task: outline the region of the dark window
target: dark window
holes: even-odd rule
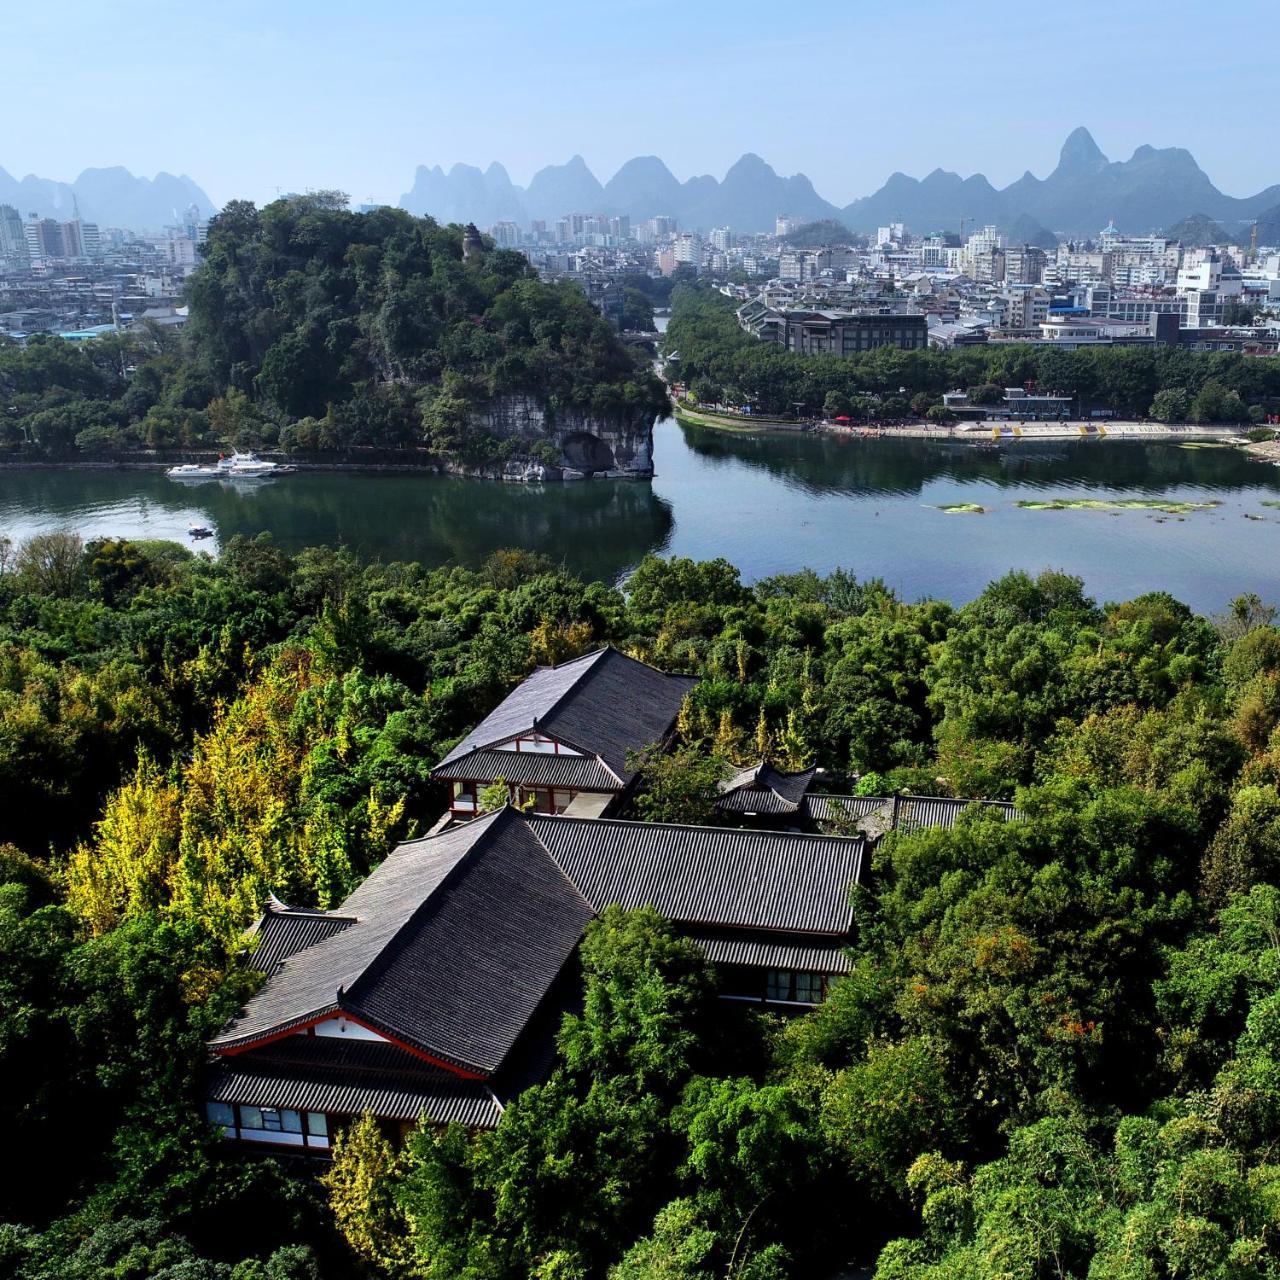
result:
[[[206,1106],[206,1117],[213,1124],[225,1127],[234,1127],[235,1121],[233,1105],[223,1102],[207,1101]]]
[[[816,972],[769,969],[766,974],[766,997],[768,1001],[815,1004],[820,1003],[825,997],[827,976]]]
[[[472,813],[478,809],[478,791],[477,784],[473,782],[454,782],[453,789],[452,808],[457,811]]]

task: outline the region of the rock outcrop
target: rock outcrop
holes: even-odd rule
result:
[[[653,413],[639,410],[627,415],[600,417],[578,411],[548,411],[530,396],[504,396],[476,415],[473,427],[500,440],[519,439],[532,452],[540,442],[551,444],[561,454],[554,464],[545,459],[507,462],[501,466],[503,478],[540,480],[597,477],[649,478],[653,473]]]

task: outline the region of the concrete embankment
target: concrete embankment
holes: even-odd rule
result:
[[[1267,441],[1251,442],[1243,446],[1245,451],[1258,460],[1280,466],[1280,437]]]
[[[807,431],[861,439],[888,438],[928,439],[978,443],[1006,443],[1089,439],[1224,440],[1236,436],[1240,426],[1209,424],[1168,424],[1138,421],[1112,421],[1078,420],[1059,422],[1014,422],[998,420],[941,425],[914,423],[880,427],[874,424],[847,426],[828,422],[810,423],[718,414],[679,405],[672,410],[677,420],[729,432]]]
[[[959,424],[950,427],[916,424],[884,428],[883,434],[911,438],[943,439],[976,442],[1057,441],[1087,439],[1224,440],[1236,435],[1240,427],[1211,424],[1166,424],[1136,421],[1074,421],[1043,423],[1013,423],[1005,421],[988,421],[983,423]],[[861,436],[864,431],[822,424],[816,430]]]
[[[735,432],[751,432],[774,431],[803,432],[815,429],[815,424],[762,417],[730,416],[690,408],[684,405],[674,405],[672,413],[677,420],[714,429]]]

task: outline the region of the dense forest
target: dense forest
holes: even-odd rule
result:
[[[970,390],[975,403],[995,403],[1005,387],[1027,385],[1076,397],[1080,410],[1105,409],[1125,417],[1149,417],[1168,422],[1259,422],[1280,409],[1280,361],[1246,357],[1237,353],[1200,353],[1172,347],[1100,347],[1069,351],[1022,343],[997,343],[917,351],[882,348],[854,357],[796,354],[744,332],[735,319],[736,302],[712,290],[684,284],[673,291],[672,316],[662,345],[679,357],[668,369],[701,403],[749,404],[755,413],[791,415],[799,405],[803,414],[898,419],[912,415],[942,417],[941,395],[948,390]]]
[[[771,1280],[868,1264],[880,1280],[1071,1277],[1275,1277],[1280,1216],[1280,995],[1280,634],[1274,609],[1251,597],[1206,620],[1161,593],[1099,606],[1066,574],[1008,575],[967,605],[900,601],[878,581],[800,573],[745,586],[728,563],[645,560],[623,590],[581,581],[522,551],[498,553],[480,570],[361,563],[342,550],[284,555],[267,540],[232,541],[217,562],[172,546],[49,535],[0,549],[0,964],[0,1107],[21,1175],[0,1190],[0,1272],[27,1280],[303,1280],[360,1275],[562,1280]],[[251,987],[242,937],[269,890],[294,903],[334,904],[402,837],[425,829],[444,806],[428,767],[537,663],[565,659],[605,642],[701,681],[681,712],[675,763],[649,762],[641,817],[697,816],[719,762],[754,758],[874,775],[877,788],[1018,799],[1027,820],[1004,824],[973,810],[956,828],[887,836],[856,899],[854,968],[814,1013],[784,1021],[718,1001],[706,957],[650,911],[605,912],[583,943],[584,1007],[564,1024],[554,1073],[514,1101],[493,1133],[421,1130],[394,1151],[371,1122],[352,1126],[325,1172],[226,1153],[199,1108],[202,1043]]]
[[[497,398],[517,394],[533,397],[553,423],[556,413],[574,411],[608,418],[661,412],[667,400],[651,373],[572,284],[543,284],[521,254],[488,247],[464,262],[461,230],[389,208],[350,213],[343,197],[321,194],[279,200],[260,210],[248,202],[232,202],[211,222],[201,264],[187,283],[188,323],[179,335],[153,327],[78,344],[37,335],[23,348],[0,339],[0,447],[59,457],[101,454],[124,449],[227,446],[319,450],[416,448],[475,462],[530,449],[529,442],[488,437],[475,417]],[[628,300],[631,323],[652,324],[646,297],[634,290]]]

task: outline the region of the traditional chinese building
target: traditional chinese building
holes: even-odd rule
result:
[[[560,1016],[579,994],[576,950],[588,922],[609,904],[654,907],[704,948],[719,972],[722,996],[781,1009],[800,1009],[821,1001],[830,978],[847,971],[853,923],[849,889],[861,879],[865,844],[862,839],[524,814],[510,807],[398,847],[337,910],[294,910],[272,901],[257,926],[256,962],[267,981],[210,1046],[214,1060],[207,1093],[208,1116],[232,1139],[325,1155],[337,1126],[367,1110],[390,1126],[455,1121],[480,1129],[497,1124],[507,1100],[547,1072]]]
[[[746,819],[754,819],[766,824],[773,820],[788,826],[804,814],[806,794],[816,771],[812,769],[794,772],[784,772],[763,761],[739,772],[722,783],[716,809],[724,815],[736,815]]]
[[[513,803],[540,813],[593,817],[616,812],[633,786],[635,774],[627,765],[628,754],[669,738],[683,699],[697,681],[691,677],[669,675],[608,647],[569,662],[537,669],[439,763],[432,775],[452,785],[451,812],[455,818],[472,818],[479,810],[479,793],[500,778],[508,785]]]
[[[817,771],[783,772],[763,761],[738,772],[722,783],[716,807],[723,820],[754,826],[857,833],[874,842],[888,832],[954,827],[961,814],[975,806],[1009,820],[1020,820],[1023,815],[1013,803],[948,797],[902,795],[888,796],[836,795],[809,791]]]

